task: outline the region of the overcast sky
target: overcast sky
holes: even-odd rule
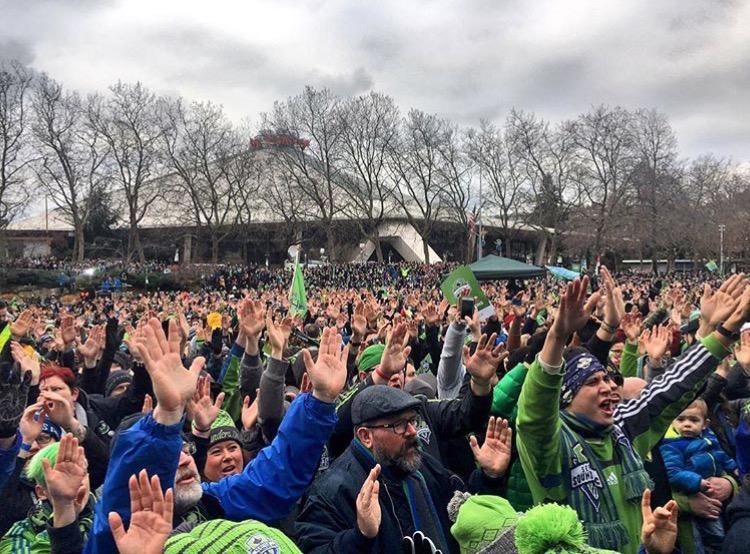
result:
[[[669,116],[686,157],[711,152],[742,162],[750,162],[750,2],[737,0],[518,0],[332,0],[168,0],[0,0],[0,57],[13,57],[83,92],[102,90],[118,79],[143,82],[156,91],[221,103],[236,121],[248,116],[257,124],[259,112],[270,110],[274,100],[298,93],[305,84],[328,87],[344,95],[375,90],[391,94],[402,109],[417,107],[450,118],[463,125],[476,125],[481,116],[501,122],[512,106],[532,111],[555,121],[574,116],[595,104],[658,108]]]

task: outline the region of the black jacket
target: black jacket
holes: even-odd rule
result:
[[[403,536],[412,536],[415,530],[409,506],[403,492],[400,479],[384,470],[379,477],[380,486],[379,501],[382,515],[379,533],[375,539],[367,539],[357,530],[356,499],[367,476],[374,465],[373,459],[364,451],[364,447],[355,442],[314,482],[308,498],[297,520],[296,531],[300,548],[305,552],[329,553],[352,552],[362,553],[375,552],[400,552]],[[421,470],[445,535],[453,552],[459,552],[458,545],[450,534],[451,523],[448,518],[447,506],[456,490],[465,491],[466,487],[462,480],[447,470],[438,460],[424,452]],[[489,479],[480,470],[476,470],[469,479],[469,491],[497,495],[501,479]]]
[[[727,509],[726,513],[727,529],[722,552],[726,554],[743,554],[748,552],[748,545],[750,545],[750,488],[746,483]]]
[[[474,396],[469,385],[465,385],[457,398],[442,400],[429,400],[422,396],[416,396],[423,402],[419,412],[424,421],[417,433],[424,450],[445,464],[445,461],[441,455],[440,444],[448,439],[462,437],[472,432],[480,433],[486,426],[490,413],[492,394],[484,396]],[[351,415],[351,405],[355,396],[365,388],[374,384],[371,375],[348,393],[344,394],[343,400],[337,408],[338,423],[328,445],[329,455],[334,458],[341,454],[347,447],[353,438],[353,427]]]

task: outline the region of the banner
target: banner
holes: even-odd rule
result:
[[[709,262],[705,264],[706,270],[707,268],[710,272],[714,272],[718,270],[718,266],[714,260],[710,260]]]
[[[441,285],[441,290],[448,301],[452,304],[458,304],[460,298],[466,296],[474,298],[476,308],[479,313],[480,320],[486,320],[495,313],[494,305],[492,306],[481,288],[476,278],[471,270],[468,266],[459,266],[451,272]]]
[[[307,304],[307,300],[305,288],[304,279],[298,256],[295,261],[294,273],[290,290],[289,297],[290,304],[289,313],[292,316],[297,316],[304,317],[308,311]]]

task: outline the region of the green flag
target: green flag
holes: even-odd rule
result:
[[[715,272],[718,268],[718,266],[714,260],[710,260],[709,262],[705,264],[706,269],[707,269],[711,272]]]
[[[470,267],[464,265],[458,267],[451,272],[441,285],[441,290],[448,301],[453,304],[457,304],[460,297],[467,295],[475,299],[475,306],[480,316],[480,320],[485,320],[494,314],[494,306],[492,306],[480,286]]]
[[[294,273],[291,287],[289,295],[290,305],[289,313],[293,316],[299,315],[301,317],[305,316],[308,310],[307,305],[307,300],[303,275],[298,257],[295,261]]]

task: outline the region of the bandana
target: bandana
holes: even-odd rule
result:
[[[591,375],[600,371],[606,371],[602,365],[593,355],[588,352],[582,352],[572,357],[566,364],[566,368],[562,384],[560,405],[562,409],[569,405],[584,383]]]

